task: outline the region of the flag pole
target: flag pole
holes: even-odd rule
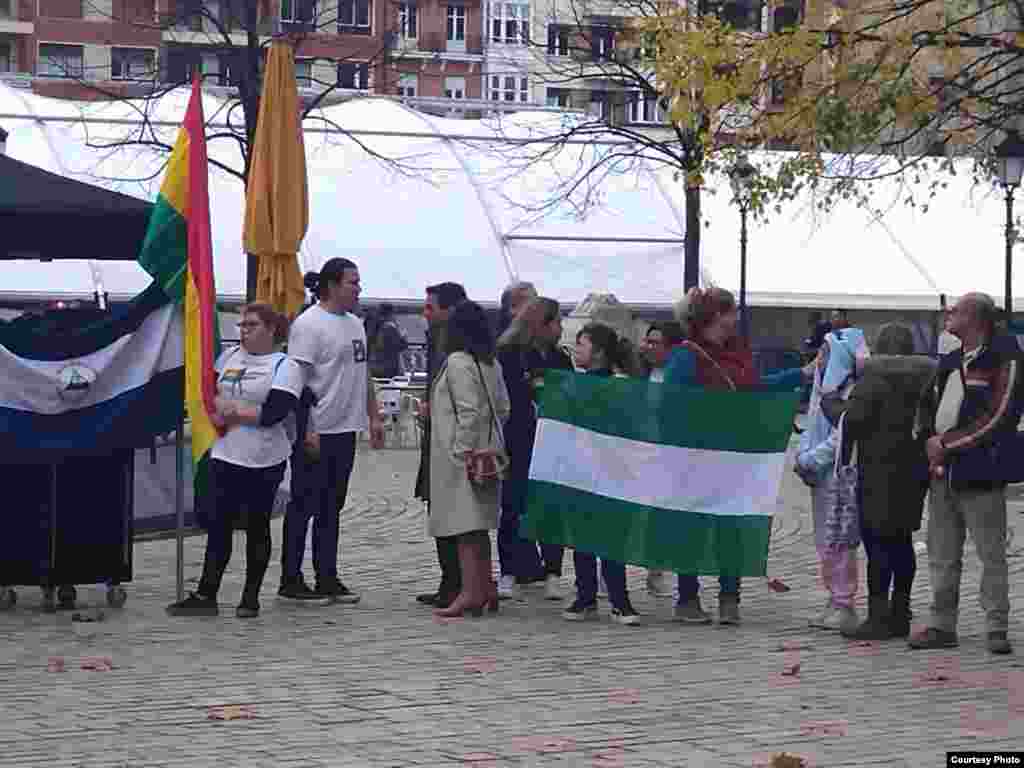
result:
[[[176,553],[177,557],[176,574],[177,601],[184,599],[184,498],[184,411],[182,411],[176,428],[175,445],[176,476],[175,489],[176,537]]]

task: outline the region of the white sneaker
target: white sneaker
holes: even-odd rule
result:
[[[544,590],[544,599],[554,601],[560,601],[565,598],[562,591],[560,577],[553,575],[548,575],[545,581]]]
[[[520,587],[516,582],[515,577],[510,575],[502,575],[499,581],[498,594],[500,599],[504,599],[521,600],[521,591]]]
[[[820,612],[811,618],[808,622],[809,628],[821,629],[825,629],[829,628],[829,622],[835,611],[830,599],[828,599]]]
[[[674,596],[674,590],[671,581],[671,573],[666,571],[654,570],[648,570],[647,583],[648,592],[653,596],[657,598],[669,598]]]
[[[840,631],[845,627],[849,632],[858,625],[858,618],[854,609],[846,607],[833,607],[829,614],[824,620],[821,628],[830,631]]]

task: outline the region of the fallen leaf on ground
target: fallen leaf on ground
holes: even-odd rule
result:
[[[65,662],[64,657],[50,657],[48,660],[48,664],[47,668],[48,672],[58,673],[66,671]]]
[[[105,620],[105,615],[101,609],[92,609],[91,610],[77,611],[72,614],[72,621],[77,622],[99,622]]]
[[[497,667],[497,659],[489,657],[467,657],[464,661],[464,668],[466,672],[481,674],[486,674],[495,672]]]
[[[836,720],[832,721],[816,721],[806,722],[801,725],[801,731],[802,735],[810,735],[829,736],[846,737],[848,729],[848,723],[844,720]]]
[[[639,691],[635,689],[614,689],[609,691],[609,701],[618,704],[635,704],[639,702]]]
[[[767,585],[770,590],[777,593],[782,593],[790,591],[792,589],[780,579],[775,577],[767,579]]]
[[[82,670],[105,671],[111,671],[114,667],[111,657],[87,657],[82,659],[80,666]]]
[[[785,666],[781,674],[786,677],[796,677],[800,674],[801,665],[798,661],[797,663],[790,664]]]
[[[251,719],[255,718],[255,714],[252,708],[248,705],[221,705],[210,707],[208,714],[208,719],[224,721],[240,719]]]
[[[788,640],[783,642],[775,649],[780,652],[791,651],[797,651],[812,650],[814,646],[809,642],[798,640]]]

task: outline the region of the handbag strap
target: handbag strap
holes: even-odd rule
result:
[[[475,363],[481,378],[481,384],[484,390],[491,416],[489,426],[488,445],[491,439],[496,429],[499,439],[499,443],[502,450],[507,451],[502,427],[497,419],[490,392],[483,374],[479,361],[473,356],[474,363]],[[448,383],[449,395],[455,417],[458,418],[458,410],[456,405],[454,395],[450,383]],[[447,367],[447,360],[438,374],[439,381],[441,372],[446,372]]]
[[[732,391],[738,390],[732,379],[721,365],[705,350],[698,344],[692,341],[687,341],[683,343],[683,347],[688,347],[694,350],[706,360],[712,363],[720,374],[724,379]]]

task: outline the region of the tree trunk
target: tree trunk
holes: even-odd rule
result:
[[[242,104],[246,135],[244,166],[247,187],[258,116],[261,86],[260,75],[260,59],[262,55],[258,26],[259,22],[257,2],[246,3],[245,21],[247,44],[244,53],[243,73],[239,83],[239,94]],[[255,301],[257,291],[258,259],[254,254],[247,254],[246,265],[246,302]]]
[[[701,190],[699,186],[687,184],[685,194],[685,222],[684,265],[684,292],[700,284],[700,251],[701,217],[700,209],[701,199]]]

